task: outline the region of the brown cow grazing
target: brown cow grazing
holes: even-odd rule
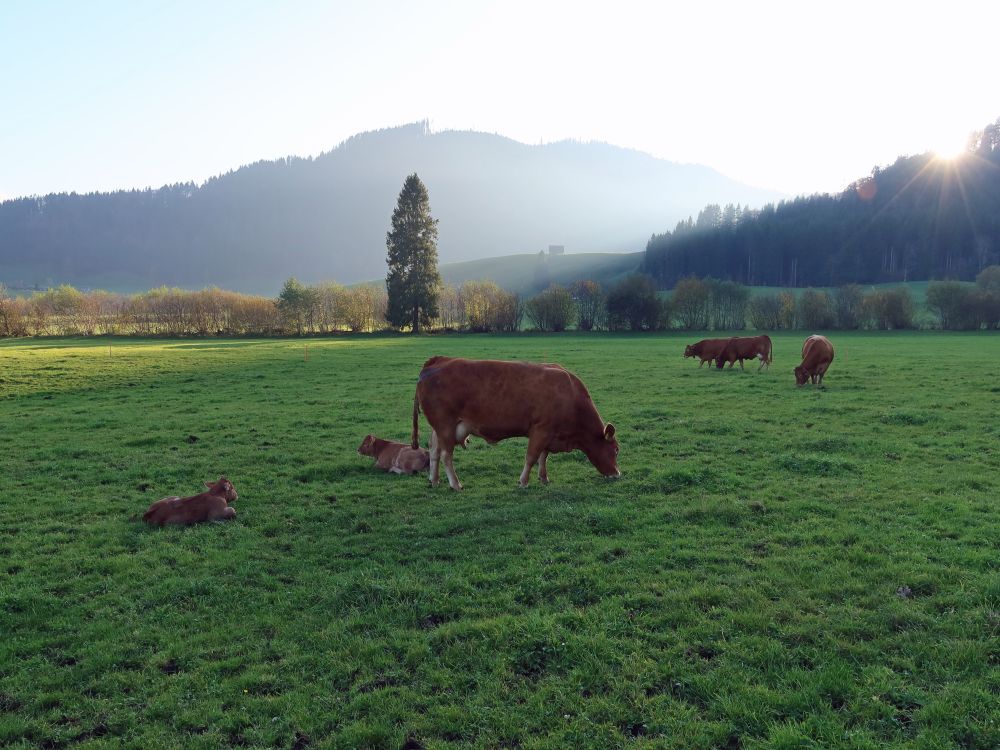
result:
[[[167,497],[153,503],[143,516],[143,520],[154,525],[178,524],[185,525],[208,521],[223,521],[235,518],[236,510],[227,504],[238,499],[238,494],[230,481],[222,475],[215,483],[204,482],[209,491],[190,497]]]
[[[760,362],[758,373],[772,362],[772,344],[770,339],[766,334],[753,337],[736,337],[729,339],[725,347],[716,358],[716,367],[721,370],[727,361],[730,367],[738,360],[742,371],[744,360],[758,358]]]
[[[830,341],[822,335],[812,335],[805,340],[802,352],[803,362],[794,369],[797,386],[803,386],[809,378],[813,384],[821,384],[825,373],[834,358],[834,349]]]
[[[584,384],[574,375],[558,365],[488,360],[473,360],[438,356],[426,361],[419,376],[414,400],[412,446],[417,446],[419,415],[421,408],[437,437],[432,446],[430,461],[430,481],[436,486],[439,480],[439,461],[443,459],[450,486],[456,490],[463,489],[453,466],[453,448],[469,435],[477,435],[492,444],[511,437],[528,437],[528,445],[524,467],[519,480],[520,486],[527,486],[532,468],[538,463],[540,482],[548,483],[546,461],[549,453],[581,450],[602,475],[609,477],[621,476],[616,461],[619,450],[614,426],[603,422]]]
[[[706,361],[710,361],[716,359],[723,351],[730,340],[727,337],[722,339],[708,339],[702,340],[694,344],[686,346],[684,353],[684,358],[696,357],[700,358],[699,369],[703,366]]]
[[[384,471],[400,474],[412,474],[427,468],[430,461],[428,450],[420,448],[412,448],[406,444],[384,440],[370,434],[365,437],[358,450],[359,454],[375,458],[375,466]]]

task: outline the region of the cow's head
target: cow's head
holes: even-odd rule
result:
[[[684,356],[686,358],[697,356],[692,345],[688,345],[685,347]]]
[[[794,368],[794,372],[797,386],[801,386],[805,384],[809,377],[808,373],[802,365],[800,365]]]
[[[371,456],[375,456],[375,436],[371,434],[366,436],[357,450],[359,455]]]
[[[621,473],[617,465],[617,458],[619,451],[619,446],[615,438],[615,426],[609,423],[605,427],[603,433],[593,438],[583,449],[588,458],[598,471],[607,478],[620,478]]]
[[[231,502],[238,499],[238,495],[232,483],[224,476],[220,476],[218,480],[214,483],[206,482],[203,484],[209,489],[211,494],[224,497],[227,502]]]

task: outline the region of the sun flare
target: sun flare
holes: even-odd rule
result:
[[[966,141],[963,139],[952,139],[948,140],[942,140],[938,145],[933,148],[933,153],[938,159],[945,160],[954,160],[963,154],[966,150]]]

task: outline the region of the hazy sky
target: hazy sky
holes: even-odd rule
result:
[[[935,2],[729,2],[441,1],[285,2],[0,0],[0,198],[67,190],[89,191],[203,179],[261,158],[318,154],[357,132],[429,118],[433,129],[472,129],[499,133],[530,144],[570,138],[611,142],[676,161],[706,164],[743,182],[793,193],[834,191],[901,154],[958,149],[968,133],[1000,117],[1000,86],[996,81],[995,40],[1000,2]]]

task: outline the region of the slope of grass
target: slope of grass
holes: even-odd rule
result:
[[[1000,338],[983,334],[833,334],[838,354],[822,388],[794,388],[792,373],[803,337],[778,333],[771,372],[710,371],[682,358],[683,344],[698,335],[465,336],[338,338],[302,341],[112,341],[0,341],[0,746],[35,747],[530,748],[994,748],[1000,746],[1000,579],[997,575],[1000,480],[1000,387],[988,362],[1000,362]],[[425,478],[382,475],[354,451],[366,432],[406,439],[416,375],[425,358],[438,353],[561,362],[584,378],[602,415],[618,425],[623,479],[604,482],[578,452],[550,459],[551,486],[515,487],[526,441],[512,440],[491,448],[477,440],[455,459],[467,490],[429,489]],[[159,496],[190,493],[224,472],[240,492],[235,522],[184,529],[151,530],[131,518]]]
[[[637,270],[643,259],[644,253],[580,253],[557,256],[531,254],[515,255],[442,265],[440,271],[444,282],[460,285],[463,281],[492,280],[505,289],[530,297],[553,282],[566,286],[576,281],[588,279],[596,281],[608,288],[629,274]]]

